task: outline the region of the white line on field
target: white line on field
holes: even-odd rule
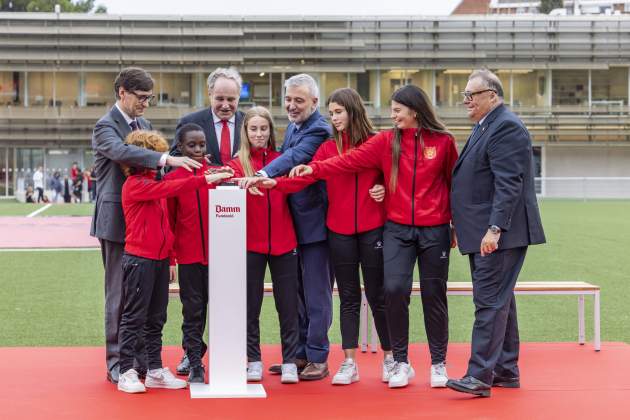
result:
[[[50,203],[38,209],[31,213],[26,216],[27,218],[31,218],[46,210],[52,206],[52,203]]]
[[[100,248],[92,247],[94,248],[0,248],[0,252],[44,252],[65,251],[100,251]]]

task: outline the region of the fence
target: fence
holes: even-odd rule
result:
[[[535,179],[537,195],[543,198],[564,198],[588,200],[589,199],[630,199],[630,177],[541,177]]]

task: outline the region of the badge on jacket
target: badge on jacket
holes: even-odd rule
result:
[[[425,147],[424,150],[424,157],[427,159],[433,159],[436,157],[437,153],[436,147],[435,146],[431,146],[429,147]]]

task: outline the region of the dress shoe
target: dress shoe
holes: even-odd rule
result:
[[[446,383],[446,387],[447,387],[456,391],[484,397],[490,397],[491,393],[491,387],[487,384],[481,381],[474,377],[470,376],[467,376],[461,379],[449,379]]]
[[[495,375],[493,379],[492,387],[513,388],[520,388],[520,377],[510,377]]]
[[[205,370],[202,364],[201,366],[192,367],[190,368],[190,372],[188,378],[188,382],[191,383],[205,383]]]
[[[118,384],[120,375],[119,370],[119,366],[115,365],[112,369],[107,372],[107,380],[112,383],[114,384]]]
[[[299,375],[299,379],[307,381],[314,380],[319,380],[324,378],[329,375],[328,365],[327,362],[320,363],[312,362],[308,362],[308,363]]]
[[[295,359],[295,363],[297,367],[298,373],[298,374],[302,372],[308,363],[306,360],[302,359]],[[272,374],[276,374],[278,375],[282,373],[282,365],[280,364],[273,364],[269,367],[268,371]]]
[[[184,375],[189,375],[190,371],[190,363],[187,354],[184,354],[180,362],[176,368],[176,373],[179,375],[186,376]]]

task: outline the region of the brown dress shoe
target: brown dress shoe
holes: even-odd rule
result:
[[[295,359],[295,363],[297,367],[298,373],[298,374],[302,372],[307,365],[308,363],[306,360],[302,359]],[[272,364],[269,368],[268,370],[270,373],[278,375],[282,373],[281,370],[281,364]]]
[[[304,369],[299,375],[299,379],[307,381],[312,380],[320,380],[324,378],[329,375],[328,365],[327,362],[321,363],[309,362]]]

